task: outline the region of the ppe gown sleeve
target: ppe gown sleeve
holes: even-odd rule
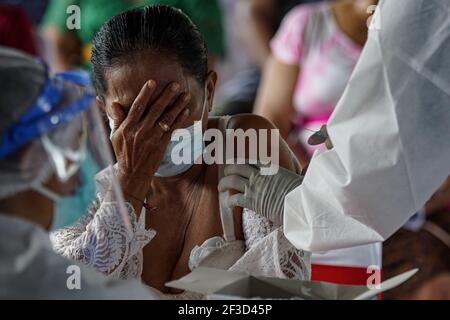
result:
[[[450,39],[449,6],[442,0],[406,0],[386,1],[382,0],[377,9],[365,48],[346,89],[328,124],[328,131],[335,149],[315,153],[302,184],[286,196],[284,210],[284,228],[286,237],[297,247],[309,251],[324,251],[381,241],[385,240],[406,222],[412,214],[419,210],[450,173]]]

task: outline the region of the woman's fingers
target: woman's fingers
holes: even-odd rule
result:
[[[164,133],[163,132],[163,136],[169,137],[169,140],[172,135],[173,131],[182,127],[183,124],[189,116],[190,110],[186,108],[184,108],[178,115],[168,131]]]
[[[185,108],[178,116],[173,124],[170,129],[166,132],[162,132],[162,136],[160,136],[158,144],[163,145],[165,148],[171,139],[172,135],[175,130],[180,128],[189,116],[190,110]],[[166,148],[162,149],[165,150],[165,149]]]
[[[191,97],[189,93],[185,93],[185,94],[180,95],[173,105],[169,108],[166,109],[166,110],[157,121],[157,123],[160,123],[168,128],[172,128],[174,124],[175,121],[183,110],[186,109],[190,101]],[[149,117],[146,121],[145,125],[149,127],[150,121],[154,120]]]
[[[125,119],[126,118],[126,114],[122,107],[119,103],[115,102],[113,102],[111,106],[111,118],[112,118],[114,122],[114,126],[112,130],[113,133],[118,129]]]
[[[180,86],[178,83],[173,83],[166,87],[162,93],[158,98],[152,105],[147,116],[148,121],[146,121],[146,126],[153,127],[165,110],[171,104],[175,97],[179,94]]]
[[[125,122],[128,125],[136,125],[141,120],[142,116],[147,108],[149,102],[153,94],[156,87],[156,83],[152,80],[148,80],[143,87],[134,101],[130,109]]]

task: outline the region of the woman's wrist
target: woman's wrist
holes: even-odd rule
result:
[[[151,183],[151,179],[147,178],[144,179],[140,178],[139,179],[123,174],[119,174],[118,179],[123,192],[124,196],[128,202],[132,204],[135,209],[141,208],[145,205],[146,201],[146,197],[148,193]]]

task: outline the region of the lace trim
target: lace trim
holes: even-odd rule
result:
[[[192,270],[200,266],[223,269],[227,269],[233,265],[245,252],[245,245],[244,241],[237,240],[231,241],[227,241],[222,237],[214,237],[207,240],[200,246],[196,246],[192,249],[189,261],[189,268]]]
[[[229,270],[234,271],[245,272],[257,276],[264,276],[306,280],[310,280],[310,253],[295,248],[284,236],[282,228],[275,229],[270,221],[250,210],[244,209],[243,216],[243,228],[247,246],[247,251],[243,257],[234,265]]]
[[[132,206],[126,202],[126,208],[132,230],[126,228],[116,202],[102,202],[99,195],[86,213],[77,223],[70,227],[55,231],[51,235],[54,250],[65,257],[82,263],[114,278],[128,279],[141,277],[143,260],[143,247],[151,241],[156,234],[154,230],[145,230],[145,215],[141,215],[138,221]]]
[[[243,228],[245,239],[245,249],[241,241],[226,242],[222,237],[216,237],[206,240],[201,246],[197,246],[192,250],[189,262],[189,266],[191,270],[200,266],[206,266],[224,269],[228,269],[232,271],[245,272],[257,276],[264,276],[306,280],[310,278],[310,254],[301,250],[297,249],[285,238],[282,228],[275,229],[270,221],[250,210],[244,209],[243,214]]]
[[[242,226],[247,248],[253,247],[258,241],[267,236],[274,230],[273,223],[266,218],[252,211],[244,208],[243,213],[243,226]]]

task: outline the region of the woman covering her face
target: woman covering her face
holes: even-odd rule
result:
[[[180,293],[165,287],[164,283],[183,276],[199,266],[204,266],[248,272],[252,274],[286,278],[309,279],[309,254],[296,249],[284,238],[281,228],[275,227],[270,221],[247,209],[230,209],[227,203],[229,197],[218,192],[218,181],[224,166],[197,161],[208,146],[201,136],[208,128],[225,133],[225,129],[274,129],[273,125],[263,118],[252,115],[243,115],[221,118],[207,118],[212,106],[217,74],[207,66],[207,48],[195,25],[180,11],[168,6],[152,6],[125,12],[114,17],[103,25],[94,40],[92,59],[94,79],[98,102],[108,116],[111,129],[111,139],[117,162],[115,169],[122,188],[131,222],[130,231],[120,227],[122,220],[112,215],[99,215],[98,207],[104,200],[106,190],[101,190],[105,180],[101,172],[97,177],[99,188],[98,198],[87,215],[72,227],[60,230],[52,235],[56,250],[63,255],[85,263],[104,273],[120,278],[140,278],[148,285],[165,294]],[[172,158],[172,152],[187,140],[171,141],[172,134],[186,128],[191,140],[201,141],[200,148],[195,142],[191,150],[189,163],[176,164]],[[299,166],[284,142],[279,140],[279,165],[290,170],[299,170]],[[195,130],[195,121],[200,121],[201,131]]]

